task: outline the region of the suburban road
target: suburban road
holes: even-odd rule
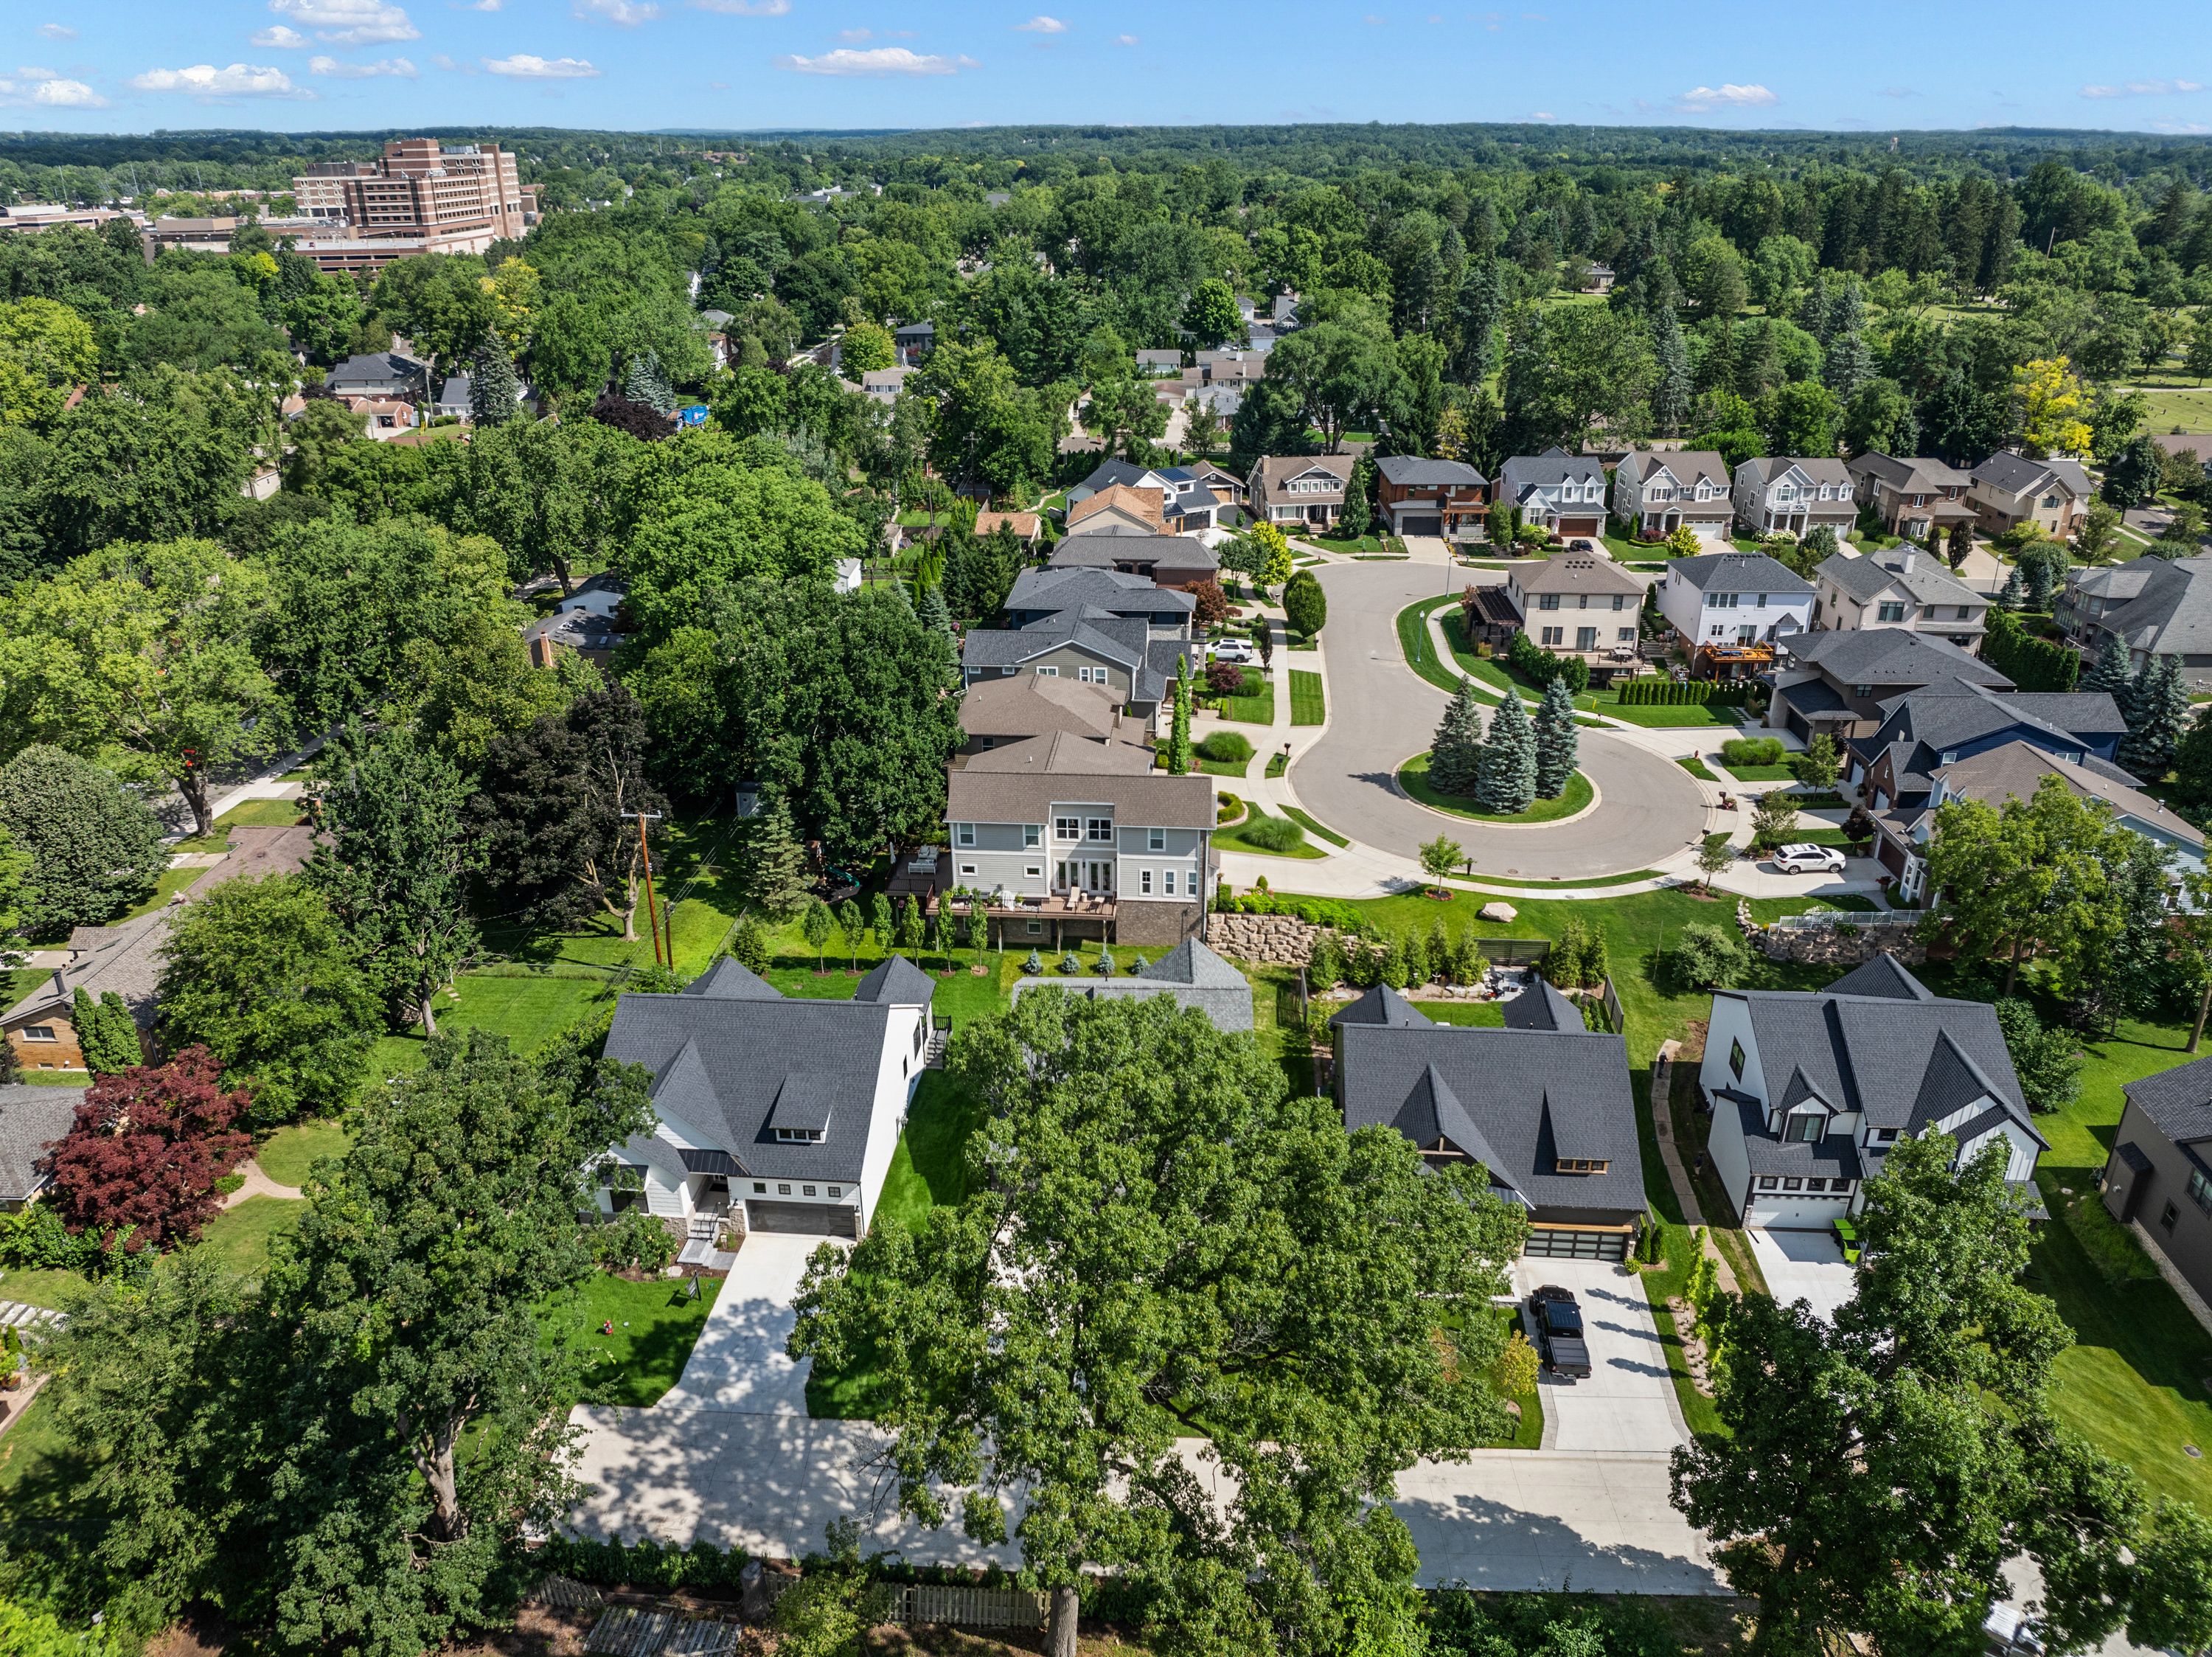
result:
[[[1331,722],[1319,740],[1294,759],[1288,777],[1302,806],[1322,824],[1364,844],[1411,859],[1441,832],[1459,842],[1480,873],[1541,878],[1593,877],[1648,868],[1698,840],[1706,827],[1707,811],[1696,784],[1671,761],[1628,740],[1586,727],[1580,733],[1580,767],[1598,790],[1599,805],[1575,821],[1523,826],[1492,825],[1431,811],[1397,791],[1393,775],[1407,758],[1427,749],[1449,698],[1405,666],[1395,621],[1405,606],[1465,583],[1466,573],[1419,562],[1333,563],[1315,570],[1328,594],[1328,619],[1325,642]]]

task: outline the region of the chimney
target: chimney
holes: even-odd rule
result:
[[[1903,550],[1899,562],[1896,567],[1902,573],[1911,574],[1914,567],[1916,548],[1908,543]]]

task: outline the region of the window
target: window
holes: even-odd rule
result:
[[[1025,924],[1025,934],[1030,935],[1041,935],[1043,930],[1043,923],[1038,920],[1028,920]]]
[[[1139,870],[1139,895],[1148,896],[1152,894],[1153,884],[1153,871],[1147,868]]]
[[[802,1188],[802,1195],[811,1197],[817,1195],[817,1188],[811,1185],[804,1185]]]
[[[1789,1142],[1818,1142],[1824,1136],[1826,1126],[1826,1115],[1819,1112],[1794,1112],[1786,1121],[1784,1137]]]
[[[1024,845],[1025,849],[1035,849],[1042,844],[1042,825],[1031,824],[1024,825]]]
[[[1784,1191],[1797,1191],[1801,1190],[1803,1183],[1801,1179],[1794,1177],[1784,1177],[1783,1183]]]
[[[842,1195],[842,1187],[839,1185],[829,1185],[826,1190],[826,1196],[832,1199],[840,1199]]]
[[[777,1193],[781,1196],[789,1196],[791,1192],[791,1185],[787,1183],[779,1183],[777,1186]]]
[[[1962,605],[1957,607],[1956,619],[1962,621],[1971,619],[1971,606]]]
[[[1538,606],[1540,610],[1551,611],[1559,609],[1560,595],[1555,593],[1540,594]]]
[[[765,1182],[755,1182],[752,1188],[754,1194],[765,1195],[769,1188]]]
[[[1087,820],[1087,840],[1093,843],[1110,843],[1113,838],[1113,823],[1109,818],[1091,818]]]
[[[1899,601],[1882,601],[1877,607],[1878,620],[1884,623],[1899,623],[1905,619],[1905,605]]]
[[[976,844],[975,824],[963,822],[954,824],[954,832],[957,845],[965,848],[973,848]]]
[[[1541,643],[1547,646],[1555,646],[1562,643],[1563,629],[1556,625],[1541,629]]]
[[[1076,841],[1081,838],[1080,819],[1073,817],[1055,817],[1054,821],[1054,838],[1060,841]]]
[[[2159,1222],[2161,1229],[2169,1233],[2173,1232],[2178,1218],[2178,1210],[2174,1203],[2169,1201],[2164,1204]]]
[[[1586,594],[1579,594],[1577,608],[1585,610],[1589,607],[1589,595]]]
[[[1729,1067],[1732,1077],[1739,1082],[1742,1080],[1747,1057],[1740,1040],[1732,1040],[1729,1057]]]
[[[1620,611],[1626,607],[1626,595],[1623,594],[1613,594],[1612,608],[1615,611]]]
[[[812,1144],[824,1142],[823,1130],[801,1128],[788,1128],[778,1127],[775,1131],[776,1142],[790,1144]]]
[[[1043,868],[1042,865],[1025,865],[1024,870],[1024,877],[1028,879],[1042,879]]]
[[[1165,833],[1164,828],[1155,827],[1147,830],[1147,849],[1152,851],[1163,851],[1164,848]]]
[[[1054,677],[1058,676],[1059,668],[1055,666],[1039,666],[1035,670],[1037,676]]]
[[[1617,640],[1621,643],[1632,643],[1637,637],[1637,630],[1632,627],[1623,627],[1617,630]]]
[[[1596,649],[1598,629],[1586,626],[1577,629],[1577,647],[1578,650],[1588,651]]]
[[[1722,608],[1732,608],[1737,606],[1739,595],[1732,592],[1727,593],[1716,593],[1710,595],[1709,601],[1711,607]]]
[[[1558,1171],[1562,1173],[1575,1174],[1603,1174],[1609,1170],[1609,1161],[1573,1158],[1560,1158],[1557,1162]]]
[[[1722,637],[1725,632],[1725,626],[1717,623],[1709,629],[1709,637],[1717,639]]]
[[[959,865],[959,874],[965,878],[977,875],[977,865],[972,862],[965,862]]]
[[[1079,678],[1082,682],[1104,685],[1109,682],[1109,670],[1103,667],[1079,668]]]
[[[58,1040],[55,1026],[42,1025],[28,1025],[24,1026],[21,1033],[25,1040],[37,1042],[54,1042]]]
[[[1758,1188],[1764,1191],[1772,1191],[1778,1188],[1778,1179],[1772,1176],[1760,1176],[1757,1181]]]
[[[1756,607],[1763,609],[1766,606],[1768,600],[1768,595],[1763,593],[1757,595],[1756,600]]]
[[[2212,1214],[2212,1181],[2209,1181],[2202,1170],[2192,1169],[2188,1183],[2188,1193],[2202,1212]]]
[[[1163,870],[1164,891],[1165,895],[1173,896],[1176,894],[1176,873],[1174,869]],[[1193,879],[1193,890],[1195,891],[1195,875]]]

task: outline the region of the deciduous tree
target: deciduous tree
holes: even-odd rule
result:
[[[43,937],[111,923],[150,887],[167,860],[160,824],[141,798],[112,774],[61,748],[34,742],[0,768],[0,827],[28,859],[29,893],[21,900],[17,923],[26,936]]]
[[[196,1240],[200,1228],[222,1205],[216,1182],[251,1152],[251,1139],[240,1129],[251,1104],[246,1090],[224,1087],[220,1061],[204,1046],[188,1046],[160,1067],[143,1066],[98,1077],[77,1106],[71,1129],[47,1154],[55,1202],[72,1233],[91,1231],[113,1247],[125,1237],[134,1250]]]

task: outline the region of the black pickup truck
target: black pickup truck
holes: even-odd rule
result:
[[[1589,1377],[1592,1372],[1579,1306],[1571,1292],[1561,1287],[1549,1285],[1538,1288],[1529,1297],[1528,1306],[1536,1329],[1540,1354],[1547,1368],[1560,1377],[1571,1379]]]

